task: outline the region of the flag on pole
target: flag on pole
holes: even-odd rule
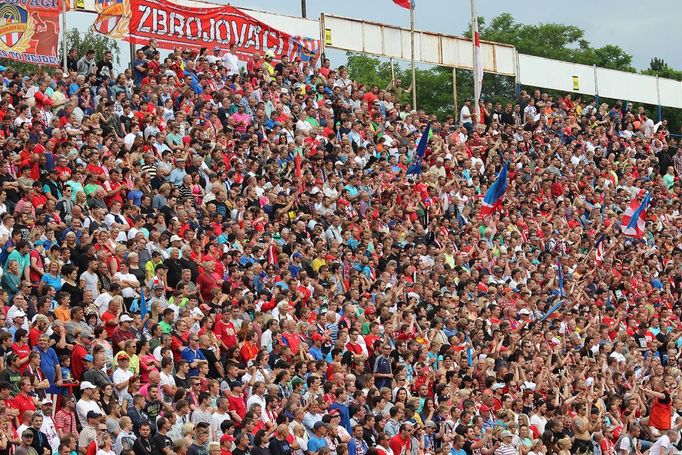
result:
[[[407,175],[415,174],[419,175],[422,171],[422,165],[423,159],[427,146],[428,140],[430,133],[431,125],[429,121],[426,126],[421,137],[417,147],[416,152],[410,165],[407,171]]]
[[[410,9],[411,5],[411,0],[393,0],[394,3],[399,6],[406,9]],[[414,2],[413,5],[414,7]]]
[[[596,254],[595,259],[596,265],[601,266],[603,262],[604,258],[603,243],[605,239],[605,235],[603,234],[602,233],[596,242],[595,247]]]
[[[600,206],[601,212],[601,222],[602,226],[604,224],[605,214],[605,202],[604,204],[605,197],[603,193],[601,195],[601,208]]]
[[[303,193],[303,187],[302,174],[301,165],[302,157],[300,153],[296,153],[295,156],[295,174],[298,181],[298,189],[299,193]]]
[[[557,303],[552,306],[541,318],[540,320],[541,322],[547,319],[548,318],[556,311],[562,306],[563,302],[560,298]]]
[[[478,83],[476,86],[477,93],[475,95],[475,99],[480,99],[482,85],[483,73],[483,69],[481,49],[480,38],[477,17],[475,10],[473,13],[473,36],[475,49],[476,59],[475,76]]]
[[[140,311],[141,318],[144,319],[146,315],[147,311],[147,306],[143,288],[140,288],[140,297],[139,301]]]
[[[628,208],[627,209],[621,222],[621,229],[625,236],[639,238],[644,235],[645,225],[645,221],[647,216],[646,209],[651,199],[650,193],[647,193],[640,204],[637,197],[633,198]]]
[[[564,285],[563,268],[560,256],[558,259],[558,277],[559,295],[562,297],[566,296],[565,295]]]
[[[501,207],[503,198],[507,189],[507,185],[508,163],[505,162],[504,166],[498,175],[494,183],[490,187],[486,193],[482,203],[480,214],[481,217],[489,215],[493,213]]]

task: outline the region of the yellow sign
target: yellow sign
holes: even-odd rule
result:
[[[75,5],[76,9],[80,10],[84,10],[85,8],[85,0],[75,0]]]
[[[573,89],[574,91],[578,91],[579,89],[579,77],[577,76],[572,76],[573,84]]]
[[[332,30],[330,29],[325,29],[325,45],[331,46],[332,44]]]

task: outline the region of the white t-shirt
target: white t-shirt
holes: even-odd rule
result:
[[[460,113],[460,121],[463,123],[472,123],[471,112],[468,106],[464,105],[461,110]]]
[[[230,74],[239,74],[239,60],[236,55],[232,54],[233,53],[227,52],[222,58],[224,66],[230,70]]]
[[[104,415],[104,413],[98,404],[93,400],[87,400],[80,399],[76,404],[76,413],[81,424],[81,426],[87,426],[87,412],[92,411]]]
[[[129,281],[135,281],[139,283],[136,276],[130,273],[125,274],[121,272],[117,272],[113,275],[115,279]],[[127,298],[136,298],[138,295],[132,287],[127,286],[121,288],[121,293],[122,297]]]
[[[123,383],[129,380],[134,374],[129,370],[125,370],[121,368],[117,368],[112,375],[113,379],[114,385],[118,385]],[[122,389],[115,388],[119,396],[128,392],[128,387],[126,384],[126,387]]]
[[[530,425],[535,425],[538,430],[539,434],[543,434],[545,430],[545,427],[547,423],[547,418],[541,416],[537,414],[535,414],[531,416],[530,421],[529,420]]]
[[[668,455],[670,449],[672,445],[670,440],[667,435],[663,435],[651,446],[649,451],[649,455]]]
[[[169,385],[173,388],[174,388],[176,387],[176,383],[172,374],[168,374],[163,371],[160,372],[160,376],[159,389],[161,389],[162,390],[165,385]]]
[[[98,287],[99,278],[98,278],[97,274],[87,271],[87,270],[80,275],[80,280],[83,280],[85,283],[84,290],[90,290],[93,294],[93,298],[97,298],[99,296]]]

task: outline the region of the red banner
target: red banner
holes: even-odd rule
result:
[[[156,39],[160,47],[165,49],[186,48],[195,48],[219,46],[227,48],[230,44],[236,44],[238,54],[249,55],[257,51],[264,53],[271,50],[278,60],[285,55],[291,58],[299,57],[304,61],[314,61],[318,58],[320,50],[319,40],[290,35],[267,25],[231,6],[205,5],[194,2],[190,5],[162,0],[96,0],[96,8],[100,13],[95,22],[94,27],[97,31],[115,39],[121,39],[137,44],[147,45],[150,39]]]
[[[61,11],[61,3],[57,0],[22,0],[8,1],[0,1],[0,58],[5,58],[23,62],[43,65],[58,66],[57,49],[57,44],[59,36],[59,15]]]

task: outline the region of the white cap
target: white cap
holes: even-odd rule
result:
[[[531,314],[530,310],[526,309],[527,308],[523,308],[519,310],[519,314],[522,315],[529,315]]]
[[[120,317],[119,321],[122,322],[132,322],[133,320],[129,315],[125,314],[124,314]]]
[[[171,236],[170,241],[171,242],[178,241],[182,241],[182,238],[175,234]]]
[[[19,311],[16,311],[13,317],[13,318],[22,317],[26,317],[26,313],[22,310],[17,310]]]
[[[80,390],[93,389],[97,389],[97,387],[90,382],[88,381],[84,381],[80,383]]]

